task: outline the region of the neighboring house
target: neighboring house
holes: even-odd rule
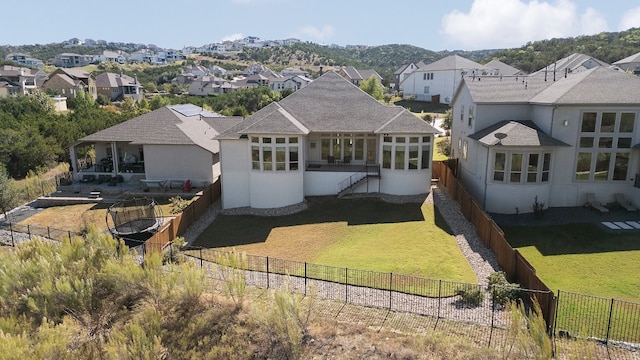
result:
[[[40,68],[44,67],[43,61],[29,56],[25,54],[17,53],[9,53],[5,58],[5,60],[21,65],[31,67]]]
[[[0,77],[0,98],[16,95],[18,94],[20,90],[20,86],[18,83],[8,80],[4,78]]]
[[[452,55],[417,68],[401,81],[399,87],[403,92],[403,99],[412,98],[418,101],[449,104],[456,89],[464,77],[469,77],[491,75],[497,75],[498,71],[462,57],[458,55]]]
[[[272,90],[281,91],[286,89],[290,89],[296,91],[308,85],[312,80],[306,77],[299,75],[290,76],[279,78],[271,78],[269,81],[269,86]]]
[[[613,65],[617,66],[625,71],[632,73],[636,75],[640,75],[640,52],[637,53],[613,63]]]
[[[401,82],[408,77],[411,73],[417,69],[418,69],[417,65],[412,63],[411,63],[404,65],[397,69],[394,73],[394,77],[395,81],[393,90],[397,91],[401,91],[403,89],[399,86],[401,86]]]
[[[141,63],[145,62],[151,64],[156,64],[160,63],[154,51],[147,49],[143,49],[136,51],[132,52],[129,57],[129,61],[133,63]]]
[[[87,175],[100,180],[100,176],[108,178],[120,175],[126,182],[134,177],[162,181],[181,181],[190,180],[196,185],[212,184],[220,174],[219,160],[219,143],[211,139],[219,133],[239,123],[240,118],[226,117],[210,112],[191,104],[166,106],[85,137],[81,139],[70,147],[70,153],[74,179],[81,180]],[[79,148],[92,148],[95,152],[95,161],[89,161],[78,157]]]
[[[2,65],[0,68],[0,78],[5,82],[4,87],[5,91],[0,94],[0,96],[5,95],[20,94],[25,95],[30,93],[38,87],[38,78],[44,75],[39,75],[40,70],[34,70],[27,68],[8,65]]]
[[[431,166],[434,134],[439,133],[436,129],[402,107],[383,105],[335,72],[329,71],[303,88],[278,102],[273,102],[215,138],[220,142],[222,194],[223,209],[243,207],[262,208],[278,208],[303,202],[306,196],[337,195],[372,192],[399,195],[427,194],[430,190]]]
[[[284,77],[289,77],[297,75],[306,77],[310,76],[308,72],[303,70],[299,67],[289,67],[284,69],[279,73]]]
[[[94,59],[94,55],[83,55],[72,53],[64,53],[55,55],[54,59],[53,64],[58,67],[65,68],[80,67],[88,65],[92,63]]]
[[[42,86],[46,90],[54,94],[65,96],[69,98],[74,98],[78,93],[83,92],[95,99],[97,98],[97,89],[94,76],[82,69],[72,69],[60,68],[51,73]]]
[[[98,95],[104,95],[112,101],[118,101],[122,100],[126,97],[131,97],[133,100],[138,101],[142,99],[144,95],[142,85],[137,80],[137,79],[124,74],[108,73],[102,73],[96,77],[95,81]]]
[[[253,64],[249,66],[244,69],[243,74],[244,75],[248,77],[255,75],[262,75],[263,77],[270,78],[274,78],[281,77],[281,75],[275,72],[264,65],[260,64]]]
[[[188,87],[188,91],[189,95],[201,96],[216,95],[228,93],[233,91],[238,88],[224,79],[211,76],[206,76],[196,80],[194,80],[190,83]]]
[[[506,76],[525,75],[527,74],[523,71],[518,69],[500,61],[494,59],[484,65],[489,68],[497,70],[497,74]]]
[[[112,62],[122,64],[126,63],[128,54],[120,51],[116,52],[108,50],[104,50],[101,54],[94,55],[93,62],[95,63],[108,62]]]
[[[533,73],[534,75],[543,74],[547,76],[547,79],[553,80],[562,77],[566,72],[566,74],[579,72],[591,69],[597,67],[604,67],[615,68],[605,62],[587,55],[578,53],[574,53],[564,58],[560,59],[549,65]]]
[[[582,206],[587,203],[586,193],[594,193],[599,201],[606,204],[614,202],[614,194],[622,193],[640,208],[640,78],[602,66],[597,66],[590,69],[564,74],[554,80],[548,74],[514,77],[465,77],[457,91],[452,103],[452,157],[459,160],[458,174],[466,189],[487,212],[514,214],[531,212],[535,198],[546,207],[569,207]]]
[[[377,81],[381,84],[382,82],[382,78],[375,70],[371,69],[367,69],[359,70],[352,66],[346,66],[338,70],[338,74],[339,74],[354,84],[354,85],[359,86],[364,81],[368,79],[373,75]]]

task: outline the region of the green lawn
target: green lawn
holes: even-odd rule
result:
[[[593,224],[571,224],[545,227],[503,227],[507,241],[522,254],[536,270],[538,275],[554,292],[559,290],[620,299],[636,302],[640,302],[640,238],[639,234],[613,234],[605,232]]]
[[[199,237],[193,245],[222,250],[235,250],[249,254],[348,268],[402,274],[453,281],[476,283],[478,279],[462,254],[448,228],[432,204],[391,204],[375,199],[338,199],[334,197],[309,197],[309,209],[300,213],[283,217],[228,216],[220,215]]]

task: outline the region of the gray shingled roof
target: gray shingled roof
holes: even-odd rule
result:
[[[463,84],[467,86],[475,103],[524,103],[547,104],[584,104],[605,105],[622,104],[635,105],[640,103],[640,78],[617,70],[599,66],[594,68],[560,77],[553,81],[552,77],[547,76],[546,82],[543,74],[513,77],[478,77],[474,79],[468,76],[463,79]]]
[[[640,62],[640,52],[639,52],[620,60],[613,63],[615,65],[620,65],[629,63],[633,63]]]
[[[503,62],[495,59],[484,65],[489,68],[498,69],[500,74],[508,76],[516,75],[520,75],[524,74],[522,71]]]
[[[468,137],[475,140],[487,146],[512,146],[516,147],[531,146],[545,146],[549,147],[556,146],[570,146],[559,140],[553,138],[547,135],[535,125],[534,121],[513,121],[506,120],[497,123],[475,133]],[[494,135],[500,133],[507,135],[501,140]]]
[[[610,64],[585,54],[574,53],[564,58],[558,60],[533,73],[536,74],[541,74],[546,71],[551,78],[554,70],[556,73],[556,77],[561,77],[565,72],[578,72],[594,68],[599,66],[610,67]]]
[[[220,132],[238,123],[240,119],[236,117],[227,118],[207,112],[194,105],[184,105],[166,106],[90,135],[79,140],[79,142],[128,142],[132,144],[151,145],[196,145],[213,152],[218,152],[218,143],[211,139]],[[217,123],[221,129],[213,128]],[[223,119],[230,121],[223,125]],[[182,114],[191,114],[188,117]]]
[[[481,69],[485,68],[485,66],[468,59],[462,57],[458,55],[451,55],[436,61],[428,64],[423,67],[420,67],[420,71],[442,71],[447,70],[470,69]]]
[[[277,134],[281,131],[288,133],[324,132],[351,133],[413,133],[436,134],[438,130],[400,106],[385,106],[336,73],[331,71],[326,73],[305,87],[295,92],[277,103],[272,103],[250,116],[242,123],[217,137],[219,139],[232,139],[254,131]],[[285,120],[291,122],[294,126],[285,124]]]
[[[134,78],[124,74],[108,73],[102,73],[95,78],[96,86],[99,87],[119,88],[119,87],[135,85],[140,85]]]

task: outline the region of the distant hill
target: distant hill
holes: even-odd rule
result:
[[[621,32],[606,32],[595,35],[537,41],[528,43],[519,48],[507,49],[492,49],[469,51],[460,50],[450,51],[433,51],[406,44],[396,44],[358,48],[345,48],[329,47],[311,43],[300,43],[289,46],[258,48],[245,48],[242,52],[235,54],[211,54],[211,57],[199,57],[224,66],[224,62],[233,62],[237,68],[238,64],[262,63],[277,71],[288,66],[299,66],[317,73],[321,65],[327,68],[350,65],[360,69],[375,69],[388,83],[393,81],[393,73],[402,65],[422,61],[429,63],[453,54],[457,54],[480,63],[485,63],[493,59],[497,59],[526,72],[533,72],[559,59],[576,52],[592,56],[609,63],[617,61],[640,51],[640,27]],[[83,54],[96,54],[106,48],[78,46],[69,48],[58,42],[58,44],[11,46],[0,46],[0,62],[9,52],[22,52],[44,61],[53,58],[57,53],[72,52]]]

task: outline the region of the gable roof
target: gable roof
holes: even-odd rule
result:
[[[451,55],[431,63],[419,68],[420,71],[442,71],[449,70],[472,69],[484,69],[485,66],[471,60],[462,57],[458,55]]]
[[[547,72],[548,76],[552,77],[554,71],[557,78],[563,76],[565,72],[569,73],[573,73],[588,70],[598,66],[610,67],[610,64],[590,56],[578,53],[574,53],[566,57],[558,60],[533,73],[534,74],[541,74]]]
[[[619,65],[631,63],[636,63],[640,62],[640,52],[639,52],[617,61],[612,64],[615,65]]]
[[[640,104],[640,78],[610,68],[598,66],[589,70],[568,74],[554,81],[550,78],[541,74],[525,76],[507,77],[487,76],[489,77],[464,78],[456,94],[465,86],[469,91],[474,102],[487,104],[498,103],[567,104],[589,104],[600,105],[623,104]]]
[[[371,76],[375,76],[381,80],[381,77],[375,70],[371,69],[357,69],[352,66],[347,66],[342,69],[349,79],[364,80],[368,80]]]
[[[288,96],[279,102],[269,104],[246,119],[242,123],[216,138],[237,139],[241,135],[253,132],[277,134],[281,132],[288,133],[305,134],[311,132],[393,133],[417,133],[434,134],[440,132],[429,124],[401,107],[383,105],[334,71],[329,71],[303,88]],[[284,124],[287,120],[292,124]]]
[[[59,68],[55,70],[53,74],[58,74],[63,73],[70,77],[74,79],[83,79],[92,78],[93,76],[92,74],[82,69],[76,68]]]
[[[217,142],[211,140],[214,136],[239,122],[241,118],[231,117],[223,117],[217,114],[206,111],[199,107],[189,104],[183,105],[169,105],[145,114],[82,138],[78,142],[128,142],[132,144],[147,145],[196,145],[214,153],[218,152],[219,146]]]
[[[487,146],[511,146],[518,147],[541,146],[570,146],[559,140],[552,138],[539,129],[534,122],[529,120],[525,121],[515,121],[505,120],[492,125],[469,136],[469,138],[476,140]],[[504,134],[504,138],[500,139],[495,134]]]
[[[523,75],[524,73],[523,71],[509,65],[499,60],[494,59],[487,63],[485,66],[494,69],[498,69],[499,73],[500,74],[508,76],[517,75]]]
[[[141,87],[139,83],[133,78],[129,76],[124,74],[108,73],[102,73],[96,77],[95,81],[97,87],[112,88],[118,88],[120,87],[137,85]]]

